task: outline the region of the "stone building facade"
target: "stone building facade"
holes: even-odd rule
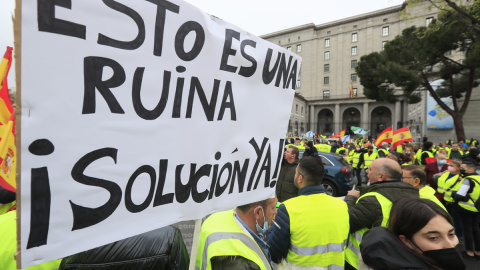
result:
[[[454,138],[455,130],[430,130],[426,128],[426,102],[424,97],[421,103],[409,105],[400,96],[398,101],[394,104],[367,99],[363,94],[363,88],[355,72],[355,67],[360,60],[361,56],[377,51],[381,51],[386,43],[401,34],[402,30],[411,26],[424,26],[429,24],[438,13],[436,9],[427,7],[428,3],[411,7],[404,4],[319,25],[309,24],[283,30],[262,36],[266,40],[293,51],[302,57],[302,64],[296,87],[296,95],[289,124],[288,135],[297,135],[310,130],[325,135],[335,133],[350,126],[357,126],[371,130],[370,136],[375,137],[385,128],[391,126],[395,129],[406,126],[410,127],[415,140],[420,140],[425,135],[433,140],[439,140],[448,137]],[[479,130],[472,125],[472,129],[466,130],[466,136],[471,137],[476,137]],[[480,103],[476,105],[470,104],[467,114],[474,115]],[[296,109],[298,104],[305,105],[305,109],[300,112]],[[297,127],[297,122],[305,124]]]

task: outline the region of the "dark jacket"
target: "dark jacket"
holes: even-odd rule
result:
[[[438,173],[441,172],[445,171],[448,169],[448,165],[446,164],[442,166],[441,170],[438,169],[438,163],[436,162],[432,163],[429,163],[426,165],[424,170],[427,176],[426,183],[428,185],[435,189],[437,188],[437,185],[433,179],[433,176]]]
[[[279,225],[281,229],[276,226],[272,224],[270,229],[267,232],[267,242],[272,261],[276,263],[280,263],[287,256],[290,245],[290,218],[287,210],[284,204],[281,204],[277,211],[275,218],[275,222]],[[299,195],[309,195],[313,194],[324,193],[323,186],[308,186],[299,190]],[[321,207],[319,205],[319,210]]]
[[[187,270],[189,267],[189,256],[179,229],[172,226],[165,227],[119,241],[73,255],[63,259],[59,269],[66,270],[88,270],[93,269],[112,270],[147,269],[170,269]]]
[[[370,230],[365,233],[361,243],[360,248],[364,263],[375,270],[390,269],[432,269],[428,264],[413,254],[402,244],[396,238],[392,233],[385,228],[381,227],[377,227]]]
[[[350,221],[350,232],[352,233],[366,227],[369,228],[380,226],[383,219],[383,216],[380,204],[375,196],[368,196],[361,199],[356,203],[357,199],[355,196],[347,195],[344,199],[348,206]],[[397,181],[388,181],[384,182],[379,182],[374,184],[368,188],[367,192],[376,192],[381,194],[391,201],[392,203],[401,198],[406,197],[419,197],[419,193],[418,189],[405,182]]]
[[[278,201],[282,202],[291,198],[298,196],[298,190],[294,184],[294,179],[296,168],[298,164],[298,159],[291,164],[284,159],[282,162],[282,167],[281,167],[278,179],[276,186],[276,193]]]

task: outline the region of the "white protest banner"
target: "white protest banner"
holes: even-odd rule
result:
[[[148,0],[76,0],[54,1],[50,0],[16,1],[21,9],[21,62],[21,86],[17,108],[21,109],[21,118],[17,127],[20,133],[20,180],[21,239],[20,243],[21,267],[57,259],[176,222],[201,218],[208,214],[273,196],[283,154],[284,141],[301,58],[291,52],[250,34],[224,21],[209,15],[182,1]]]

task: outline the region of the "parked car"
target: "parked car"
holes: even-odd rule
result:
[[[356,182],[356,180],[353,176],[353,171],[351,165],[347,163],[343,156],[335,153],[329,153],[319,152],[319,157],[320,157],[325,168],[325,175],[322,184],[326,194],[337,197],[345,196],[349,190],[351,190]],[[305,151],[300,151],[299,158],[303,158],[303,152]]]

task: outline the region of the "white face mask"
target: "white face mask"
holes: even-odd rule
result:
[[[266,233],[269,228],[269,226],[265,218],[263,207],[261,207],[262,211],[262,214],[264,219],[264,223],[263,228],[258,225],[258,221],[256,219],[256,228],[258,233],[263,235],[264,234]]]
[[[360,151],[360,148],[356,148],[357,151]]]

